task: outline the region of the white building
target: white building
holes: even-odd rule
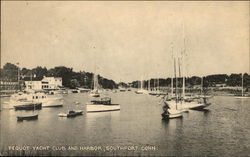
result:
[[[45,77],[41,80],[31,80],[33,81],[29,80],[25,81],[25,83],[26,89],[41,90],[51,90],[60,89],[58,88],[62,86],[62,78],[60,77]]]

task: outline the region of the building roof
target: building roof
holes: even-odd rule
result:
[[[43,80],[36,77],[34,77],[33,79],[32,77],[32,81],[40,81]],[[26,77],[22,79],[25,81],[31,81],[31,79],[30,77]]]

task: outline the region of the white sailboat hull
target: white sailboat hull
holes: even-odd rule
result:
[[[87,112],[106,112],[115,111],[119,111],[120,109],[120,105],[109,105],[95,104],[97,105],[93,104],[88,104],[86,105],[87,109]]]
[[[177,104],[177,108],[183,111],[184,112],[185,112],[189,109],[203,109],[211,105],[211,103],[208,103],[204,104],[206,103],[191,102],[182,102],[184,103],[178,102]],[[169,109],[172,109],[176,108],[176,102],[174,101],[167,101],[164,103],[169,104],[167,105],[171,108]]]
[[[170,120],[171,119],[176,118],[181,118],[183,116],[181,111],[179,110],[172,109],[168,109],[169,115]]]
[[[95,97],[100,97],[100,94],[98,93],[90,93],[90,96]]]

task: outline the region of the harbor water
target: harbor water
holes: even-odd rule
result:
[[[203,111],[195,111],[191,110],[183,115],[183,119],[173,119],[166,121],[161,119],[162,107],[161,98],[159,97],[142,94],[136,94],[132,91],[120,92],[114,93],[110,91],[105,93],[112,98],[112,102],[121,105],[121,111],[97,113],[85,113],[86,105],[91,99],[88,93],[67,94],[63,95],[64,103],[64,107],[54,108],[43,108],[34,112],[40,113],[37,120],[18,122],[16,116],[24,114],[31,111],[16,111],[12,109],[3,109],[0,111],[1,125],[1,141],[0,150],[2,155],[50,155],[73,156],[94,155],[115,156],[119,155],[126,156],[250,156],[250,99],[237,99],[227,96],[216,96],[210,99],[212,105]],[[84,109],[84,115],[73,118],[58,117],[58,113],[62,112],[66,112],[71,109]],[[1,98],[1,104],[8,100],[8,98]],[[73,103],[77,101],[80,104]]]

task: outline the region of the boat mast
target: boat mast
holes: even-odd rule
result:
[[[148,89],[150,92],[150,78],[148,81]]]
[[[203,92],[203,75],[201,78],[201,96]]]
[[[182,93],[184,99],[185,96],[185,76],[183,74],[183,84]],[[184,70],[184,66],[182,69]],[[183,71],[183,73],[184,73],[184,72]]]
[[[96,65],[96,55],[95,46],[93,47],[94,49],[94,71],[93,78],[94,82],[93,86],[93,90],[98,90],[98,86],[97,88],[98,84],[98,76],[96,74],[96,68],[97,70]]]
[[[184,43],[183,47],[184,45],[182,56],[182,65],[183,69],[182,67],[183,73],[182,71],[183,75],[183,83],[182,94],[184,99],[185,95],[185,81],[184,68],[185,64],[184,66],[184,58],[186,51],[185,35],[184,28],[184,22],[183,25],[183,41],[184,39],[183,43],[184,41],[183,45]]]
[[[20,77],[19,74],[20,76],[19,65],[18,67],[19,63],[20,62],[16,63],[17,64],[18,72],[18,79],[17,77],[18,81],[18,84],[17,88],[19,91],[20,79],[19,81]]]
[[[179,74],[180,79],[181,78],[181,74],[180,65],[180,58],[178,58],[178,62]]]
[[[143,81],[141,76],[141,85],[140,86],[142,91],[143,87]]]
[[[159,91],[159,78],[157,78],[157,91]]]
[[[173,96],[173,79],[174,75],[173,77],[174,74],[174,70],[171,75],[171,99]],[[173,58],[174,60],[173,55],[173,46],[171,46],[172,58],[172,64],[173,62]],[[171,42],[171,44],[172,44],[172,43]]]
[[[244,82],[243,77],[243,72],[242,74],[242,98],[244,95],[244,91],[243,80]]]
[[[178,100],[177,89],[178,85],[177,87],[178,83],[178,80],[176,76],[176,58],[174,58],[174,73],[176,81],[175,93],[176,99],[176,110],[177,108],[177,104]]]

